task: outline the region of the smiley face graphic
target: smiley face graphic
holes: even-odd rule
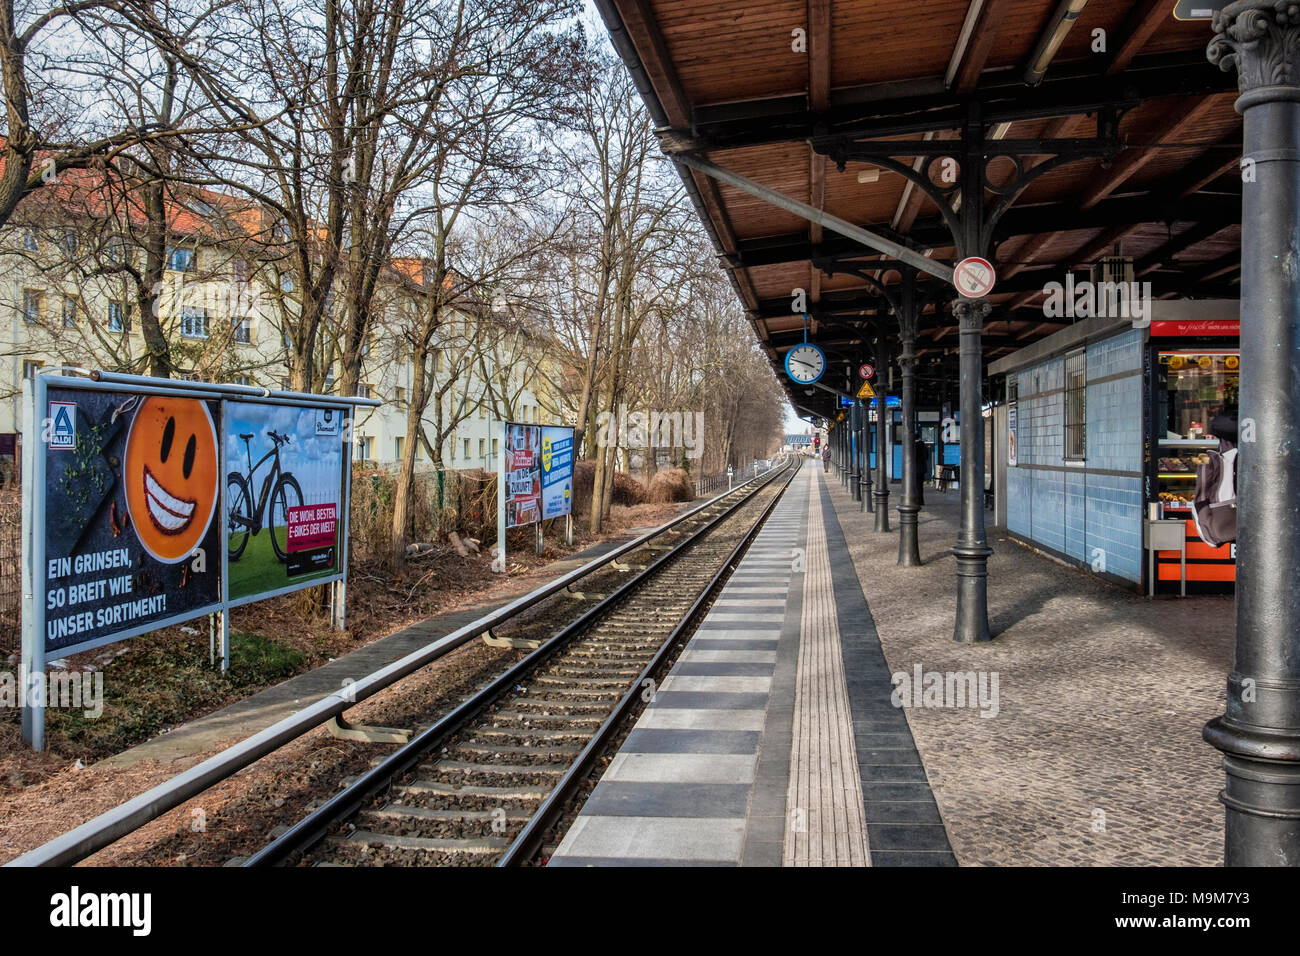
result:
[[[136,412],[127,437],[123,471],[127,508],[140,543],[158,561],[173,565],[192,555],[205,535],[216,511],[218,488],[218,458],[215,426],[205,402],[200,400],[155,396],[147,398]]]

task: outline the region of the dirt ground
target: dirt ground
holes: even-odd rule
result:
[[[252,660],[239,678],[223,677],[207,666],[207,628],[197,635],[173,627],[121,645],[68,658],[67,667],[104,669],[105,683],[128,688],[133,708],[157,706],[152,718],[129,721],[106,705],[105,717],[117,717],[117,734],[77,735],[89,722],[68,728],[51,727],[48,752],[35,755],[21,746],[17,710],[0,710],[0,862],[7,861],[150,788],[216,752],[218,748],[163,767],[152,761],[123,768],[102,767],[92,761],[123,749],[422,620],[487,603],[551,576],[547,566],[595,543],[668,521],[687,505],[645,504],[614,508],[610,527],[595,537],[575,526],[574,548],[550,540],[540,557],[521,541],[511,549],[509,576],[491,573],[489,553],[461,557],[449,544],[411,560],[403,574],[389,574],[380,568],[354,567],[349,577],[348,631],[331,631],[315,589],[234,610],[231,632],[255,632],[276,652]],[[90,864],[217,865],[266,841],[272,827],[296,819],[315,800],[390,748],[341,742],[319,729],[260,761],[90,859]],[[398,726],[431,720],[500,670],[515,654],[473,643],[457,650],[355,708],[348,719]]]

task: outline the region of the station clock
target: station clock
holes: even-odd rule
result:
[[[788,351],[785,357],[785,370],[790,379],[799,385],[810,385],[819,381],[826,369],[826,361],[824,353],[815,343],[805,342]]]

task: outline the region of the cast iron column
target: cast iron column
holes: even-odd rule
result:
[[[839,475],[842,486],[847,486],[848,478],[848,430],[845,422],[841,421],[837,430],[839,437],[838,447]]]
[[[869,459],[867,451],[867,441],[868,437],[867,426],[868,409],[861,399],[856,399],[856,403],[859,408],[858,431],[858,444],[859,470],[863,480],[859,498],[859,512],[866,512],[869,506],[870,487],[869,480]]]
[[[851,405],[849,409],[849,501],[855,501],[862,496],[862,470],[858,466],[858,405]]]
[[[870,465],[871,457],[871,433],[868,420],[870,411],[864,406],[862,414],[861,433],[863,487],[862,500],[859,510],[869,513],[874,511],[872,493],[873,485],[872,470]]]
[[[877,388],[876,453],[876,489],[874,495],[874,532],[890,532],[888,507],[889,489],[887,450],[888,411],[884,383],[887,379],[889,360],[887,339],[883,329],[877,336],[876,358],[878,362],[877,381],[882,384]]]
[[[987,544],[984,521],[983,490],[984,455],[982,405],[982,326],[992,308],[986,300],[960,297],[952,308],[960,329],[959,374],[961,518],[957,544],[951,549],[956,558],[958,584],[954,637],[956,642],[980,642],[992,639],[987,617],[987,561],[992,552]],[[961,233],[958,244],[958,258],[987,254],[983,225],[985,181],[984,172],[984,131],[978,103],[971,102],[963,138],[965,149],[961,172]]]
[[[854,489],[853,499],[861,504],[862,496],[862,459],[861,426],[862,416],[861,401],[855,400],[850,412],[850,417],[852,425],[854,469],[856,478]]]
[[[915,388],[915,356],[914,351],[917,322],[915,294],[916,270],[906,269],[902,275],[901,310],[899,315],[901,384],[901,410],[903,441],[902,458],[902,498],[897,510],[899,514],[899,548],[897,564],[901,566],[921,566],[922,562],[919,552],[917,478]]]
[[[986,300],[961,297],[954,303],[953,310],[960,324],[960,477],[961,521],[957,545],[951,549],[956,558],[958,581],[958,597],[954,636],[956,642],[983,642],[991,639],[987,613],[987,559],[993,553],[986,541],[983,499],[984,446],[983,442],[981,333],[983,324],[992,308]]]
[[[1208,57],[1226,70],[1237,68],[1240,94],[1235,107],[1243,115],[1244,163],[1253,161],[1253,176],[1244,176],[1241,239],[1241,326],[1235,667],[1228,680],[1226,713],[1205,726],[1204,738],[1224,753],[1225,866],[1300,866],[1300,592],[1300,517],[1295,506],[1300,487],[1300,275],[1283,264],[1296,261],[1300,215],[1300,22],[1294,3],[1241,0],[1215,14]]]

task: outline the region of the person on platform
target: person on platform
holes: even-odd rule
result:
[[[1198,465],[1192,512],[1195,527],[1201,540],[1215,548],[1236,540],[1237,499],[1236,488],[1238,424],[1236,409],[1228,407],[1212,419],[1210,426],[1210,434],[1219,441],[1219,448],[1205,453],[1205,462]]]
[[[828,473],[831,459],[831,450],[828,442],[823,442],[822,457],[824,468],[824,473]]]

